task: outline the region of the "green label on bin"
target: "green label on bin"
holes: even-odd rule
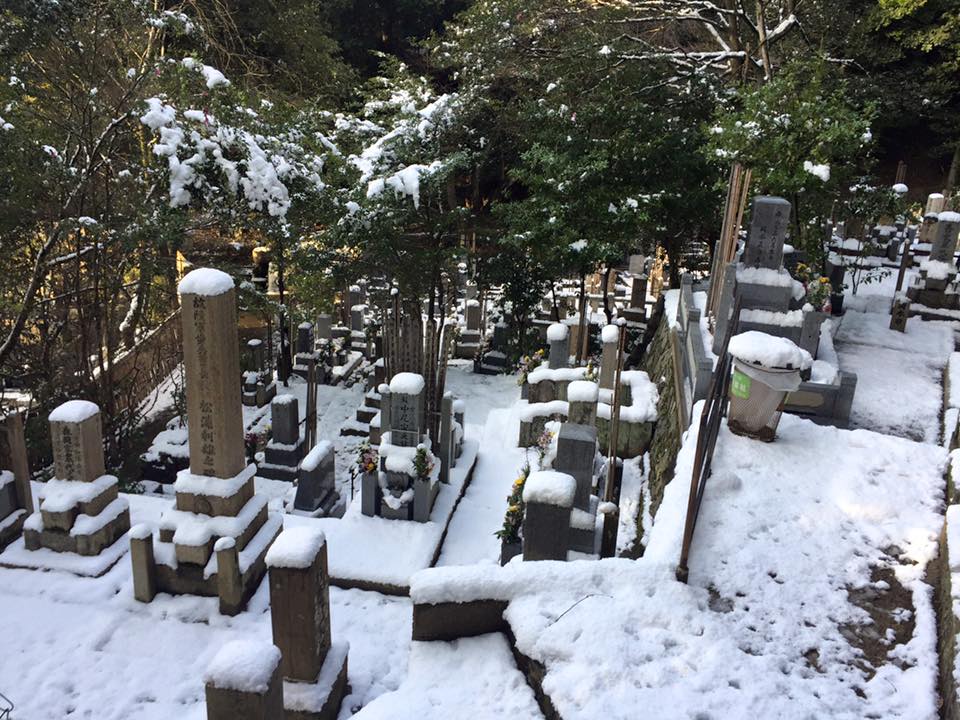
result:
[[[732,378],[731,389],[731,393],[735,396],[742,399],[749,399],[751,386],[751,378],[739,370],[735,370]]]

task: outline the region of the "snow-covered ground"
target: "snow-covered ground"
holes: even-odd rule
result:
[[[955,322],[924,322],[918,316],[908,320],[906,333],[889,330],[889,314],[847,311],[839,322],[835,343],[842,370],[857,373],[858,381],[851,414],[851,425],[931,443],[937,443],[940,435],[940,411],[942,403],[942,373],[953,349]]]
[[[519,651],[546,665],[543,687],[563,718],[632,718],[645,713],[661,718],[936,718],[936,641],[931,588],[923,579],[943,518],[944,471],[948,455],[940,443],[943,369],[953,351],[954,325],[910,319],[906,335],[889,331],[882,282],[875,297],[859,296],[839,325],[835,341],[842,368],[860,374],[853,414],[854,430],[840,430],[785,415],[775,443],[765,444],[732,435],[722,426],[690,560],[690,585],[674,581],[697,431],[689,431],[656,519],[643,518],[646,548],[643,559],[496,564],[506,496],[527,455],[517,447],[519,392],[513,376],[476,376],[462,363],[450,368],[447,387],[466,402],[466,436],[480,444],[473,480],[453,516],[438,565],[414,576],[413,598],[494,596],[511,601],[506,614]],[[0,690],[17,704],[15,720],[82,717],[138,719],[204,718],[202,671],[224,643],[242,637],[270,639],[268,589],[262,584],[246,611],[233,619],[219,615],[215,598],[160,596],[150,605],[134,601],[128,557],[100,578],[0,567]],[[362,708],[362,718],[540,718],[540,712],[502,634],[435,643],[411,643],[411,599],[331,587],[333,638],[350,643],[349,694],[339,715],[343,720]],[[425,550],[410,538],[379,542],[347,533],[353,507],[343,521],[288,517],[288,525],[327,524],[331,567],[347,565],[403,579],[430,563]],[[340,491],[349,496],[349,465],[359,439],[339,437],[339,428],[362,401],[361,387],[320,387],[318,436],[336,443]],[[644,482],[643,463],[628,463],[621,503],[621,548],[629,544]],[[170,498],[130,496],[132,522],[155,522]],[[289,486],[258,478],[257,486],[278,510]],[[259,429],[270,421],[268,410],[245,412],[247,427]],[[286,391],[298,396],[303,416],[305,384],[294,380]]]

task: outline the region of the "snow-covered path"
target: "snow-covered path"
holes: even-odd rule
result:
[[[942,374],[953,349],[955,322],[926,322],[915,316],[908,321],[906,334],[889,329],[889,314],[848,310],[841,319],[835,342],[842,370],[857,373],[858,380],[851,413],[851,427],[858,427],[929,443],[938,443],[940,435],[940,414],[942,402]]]

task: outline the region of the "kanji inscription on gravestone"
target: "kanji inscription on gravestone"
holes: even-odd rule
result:
[[[199,269],[188,274],[181,283],[184,332],[184,365],[186,373],[186,385],[191,472],[198,475],[226,478],[233,477],[245,467],[242,418],[239,393],[235,390],[239,375],[239,344],[237,333],[235,289],[229,275],[212,269]]]
[[[782,264],[786,231],[790,216],[790,203],[782,198],[770,196],[756,196],[753,200],[752,204],[750,229],[743,255],[743,264],[750,266],[779,269]]]

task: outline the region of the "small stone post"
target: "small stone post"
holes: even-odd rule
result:
[[[548,367],[551,369],[556,369],[568,367],[570,354],[569,349],[569,329],[565,324],[559,323],[554,323],[549,326],[547,332],[547,340],[550,346],[548,360]]]
[[[554,471],[538,471],[530,474],[524,484],[523,499],[525,506],[522,535],[523,539],[523,560],[566,560],[569,546],[570,516],[576,490],[576,482],[572,476]]]
[[[284,720],[283,686],[280,667],[281,651],[273,645],[259,641],[244,639],[228,643],[214,656],[204,676],[207,720]]]
[[[891,319],[889,329],[901,332],[906,332],[906,327],[909,316],[911,302],[907,297],[898,294],[895,298],[891,311]]]
[[[468,331],[480,331],[481,315],[481,310],[479,301],[475,299],[466,300],[466,308],[465,312],[466,318],[466,327]]]
[[[449,472],[454,462],[452,425],[453,419],[453,394],[445,391],[441,403],[441,412],[439,428],[439,438],[440,482],[449,483]]]
[[[156,572],[153,541],[153,534],[151,528],[145,524],[139,524],[130,529],[130,550],[133,573],[134,596],[137,601],[149,603],[153,600],[157,592],[156,583]]]
[[[283,531],[267,553],[266,559],[269,575],[271,618],[274,642],[282,653],[282,675],[286,678],[302,682],[315,682],[331,644],[327,550],[325,537],[322,531],[307,527],[297,527]]]
[[[218,539],[214,546],[217,562],[217,583],[220,613],[231,616],[236,615],[243,609],[244,602],[242,577],[239,565],[239,556],[234,538],[227,536]]]
[[[599,382],[600,388],[611,390],[613,387],[614,377],[618,361],[619,339],[619,328],[615,325],[606,325],[601,332],[602,349]]]

